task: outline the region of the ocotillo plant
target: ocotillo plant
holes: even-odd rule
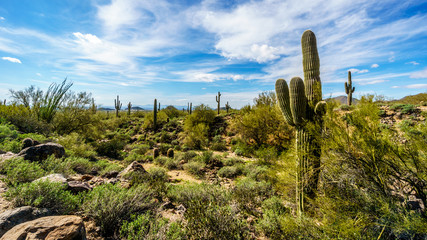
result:
[[[351,72],[352,71],[348,71],[348,82],[349,83],[345,82],[345,91],[347,95],[347,105],[349,105],[349,107],[352,103],[352,94],[355,90],[355,87],[352,87]]]
[[[128,116],[130,116],[131,112],[132,105],[130,101],[128,104]]]
[[[115,99],[115,107],[116,117],[119,117],[119,110],[121,109],[122,105],[122,104],[119,99],[119,97],[117,94],[117,99]]]
[[[153,115],[154,113],[153,118],[153,129],[156,130],[157,124],[157,99],[154,99],[154,104]]]
[[[228,101],[227,102],[225,106],[227,114],[229,113],[229,109],[231,108]]]
[[[285,80],[281,79],[277,80],[275,85],[278,102],[285,119],[288,123],[296,128],[297,173],[297,182],[296,193],[297,209],[298,215],[301,215],[304,209],[305,197],[313,198],[316,192],[319,175],[321,149],[320,148],[319,139],[322,128],[322,117],[325,107],[325,102],[321,101],[322,95],[319,66],[320,67],[318,52],[317,53],[316,37],[312,31],[308,30],[303,33],[301,41],[302,46],[303,58],[304,81],[298,77],[291,78],[289,89]]]
[[[220,97],[221,95],[219,91],[218,94],[216,97],[216,101],[218,104],[217,108],[218,114],[219,116],[220,112]]]

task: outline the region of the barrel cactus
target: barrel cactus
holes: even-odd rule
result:
[[[348,71],[348,82],[349,83],[345,82],[345,91],[347,95],[347,105],[349,105],[349,107],[352,103],[352,94],[355,90],[355,87],[352,87],[351,72],[352,71]]]
[[[322,99],[322,94],[319,68],[320,68],[319,58],[317,50],[316,37],[312,31],[306,30],[303,34],[301,41],[302,46],[303,58],[304,81],[298,77],[292,78],[288,86],[287,82],[283,79],[277,79],[275,86],[278,103],[284,117],[288,123],[296,128],[297,173],[296,196],[298,214],[301,215],[304,209],[305,197],[313,198],[316,192],[319,175],[321,149],[319,140],[322,128],[322,117],[325,107],[325,103]]]

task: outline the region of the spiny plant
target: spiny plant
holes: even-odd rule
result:
[[[38,107],[38,116],[39,120],[40,118],[44,120],[49,123],[52,121],[60,105],[63,103],[66,92],[70,89],[73,84],[74,83],[67,83],[67,78],[65,78],[65,80],[60,84],[52,83],[49,87],[40,104]],[[4,105],[6,105],[6,102],[4,102]]]
[[[154,99],[154,103],[153,116],[153,129],[156,130],[157,120],[157,99]]]
[[[113,100],[115,101],[115,109],[116,117],[119,117],[119,112],[122,106],[122,104],[119,99],[119,97],[117,94],[117,99]]]
[[[298,77],[291,78],[289,89],[285,79],[277,79],[275,86],[278,102],[283,115],[285,119],[288,123],[296,128],[297,173],[296,199],[297,203],[297,212],[300,217],[304,209],[305,197],[314,198],[316,193],[319,176],[320,160],[321,150],[319,140],[323,123],[322,118],[325,108],[325,103],[322,99],[322,95],[319,66],[320,66],[315,34],[311,31],[307,29],[303,34],[301,41],[302,46],[303,58],[304,81]]]
[[[192,113],[192,103],[190,103],[189,114],[190,116]]]
[[[97,110],[97,106],[96,106],[94,98],[92,98],[91,101],[91,105],[90,109],[93,114],[96,114]]]
[[[347,97],[347,105],[349,105],[350,106],[352,102],[352,94],[355,90],[355,87],[352,87],[351,72],[352,71],[348,71],[348,82],[349,83],[345,82],[345,91],[348,96]]]
[[[158,106],[158,111],[160,111],[161,107],[161,103],[159,101]]]
[[[227,102],[225,106],[227,114],[229,113],[229,111],[231,108],[228,101]]]
[[[132,105],[130,101],[128,104],[128,116],[130,116],[131,112]]]
[[[216,97],[216,101],[218,104],[217,108],[218,114],[219,116],[220,112],[220,97],[221,95],[219,91],[218,94]]]

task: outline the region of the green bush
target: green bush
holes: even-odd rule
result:
[[[191,174],[200,178],[202,178],[204,175],[205,174],[204,169],[206,166],[206,164],[198,161],[192,161],[183,165],[184,170],[185,170]]]
[[[234,209],[228,205],[231,199],[230,191],[217,186],[205,184],[190,184],[188,185],[180,185],[172,186],[168,193],[168,197],[179,204],[183,204],[187,209],[184,215],[186,222],[186,232],[191,239],[247,239],[249,238],[247,226]]]
[[[199,155],[196,152],[192,151],[186,151],[188,152],[184,152],[182,153],[176,154],[176,157],[174,157],[180,161],[183,160],[185,162],[187,162],[191,160],[197,156]]]
[[[27,206],[31,206],[41,208],[48,208],[60,214],[69,214],[77,210],[80,204],[81,198],[77,195],[73,195],[68,191],[65,190],[66,186],[61,183],[51,182],[47,180],[43,181],[39,181],[28,183],[21,184],[15,187],[8,190],[5,195],[8,200],[11,201],[14,207]]]
[[[404,114],[410,114],[416,111],[414,110],[416,109],[414,105],[410,104],[401,104],[397,103],[399,104],[395,104],[390,107],[391,110],[395,110],[395,111],[399,110]]]
[[[126,145],[130,138],[128,135],[120,133],[114,133],[112,139],[108,140],[103,140],[97,143],[96,146],[96,152],[100,155],[118,159],[121,159],[122,155],[122,151]]]
[[[14,158],[3,161],[0,165],[0,172],[7,176],[3,179],[8,185],[16,186],[15,185],[22,183],[30,182],[41,177],[45,175],[46,173],[41,167],[38,163],[25,160],[21,158]]]
[[[97,224],[101,228],[101,232],[106,236],[111,236],[119,231],[121,223],[125,220],[130,220],[130,215],[138,213],[143,213],[154,208],[156,204],[153,200],[153,191],[147,186],[143,184],[137,185],[129,189],[120,188],[118,185],[106,184],[97,187],[87,194],[83,202],[82,208],[86,215],[92,218]]]
[[[218,172],[218,176],[228,178],[234,178],[242,174],[243,172],[243,165],[237,164],[236,165],[230,166],[226,166],[221,168]]]
[[[66,149],[67,153],[67,154],[78,157],[89,158],[94,158],[96,155],[95,149],[90,145],[86,143],[84,139],[77,133],[71,133],[71,134],[64,136],[59,137],[58,142],[60,144]]]
[[[202,105],[196,107],[191,115],[188,115],[184,123],[184,144],[189,147],[195,149],[201,149],[208,146],[209,139],[208,139],[211,126],[213,124],[215,117],[215,112],[207,106],[202,104]]]
[[[130,221],[124,221],[120,230],[120,236],[128,240],[148,240],[167,239],[173,240],[186,239],[185,233],[180,223],[176,222],[169,223],[167,219],[163,218],[159,218],[154,216],[149,212],[141,215],[132,215]]]
[[[242,164],[244,163],[243,159],[236,157],[232,157],[230,158],[224,158],[222,161],[223,165],[226,166],[232,166],[238,164]]]
[[[247,212],[251,214],[256,214],[253,209],[260,207],[262,202],[266,199],[272,196],[274,192],[270,183],[265,181],[261,181],[259,182],[249,178],[243,178],[238,180],[235,187],[234,186],[233,195],[234,199],[236,200],[242,210]]]

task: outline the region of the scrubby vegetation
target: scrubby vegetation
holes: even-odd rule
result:
[[[292,121],[285,121],[274,92],[263,92],[254,100],[254,104],[238,110],[220,110],[220,114],[203,104],[195,107],[191,114],[169,105],[155,113],[151,111],[118,111],[117,115],[94,109],[90,94],[67,92],[71,85],[65,81],[60,85],[53,84],[46,93],[33,87],[20,91],[11,91],[14,103],[0,106],[0,151],[18,153],[23,147],[22,139],[31,138],[39,143],[56,142],[65,147],[64,157],[51,156],[41,161],[30,161],[16,155],[9,157],[3,155],[0,164],[1,180],[9,187],[4,196],[15,207],[26,205],[49,209],[56,214],[77,214],[95,222],[102,237],[109,239],[427,239],[427,151],[426,107],[419,103],[375,101],[373,96],[364,96],[356,105],[340,105],[334,102],[322,103],[322,114],[316,115],[317,124],[300,123],[302,118],[292,115]],[[319,162],[302,171],[297,160],[305,157],[301,144],[296,138],[301,131],[316,132],[309,141],[315,141],[316,158]],[[53,173],[62,174],[68,180],[86,183],[91,188],[76,192],[64,183],[38,179]],[[316,171],[316,181],[309,180],[311,194],[307,194],[306,175]],[[279,101],[283,101],[284,95],[278,94]]]

